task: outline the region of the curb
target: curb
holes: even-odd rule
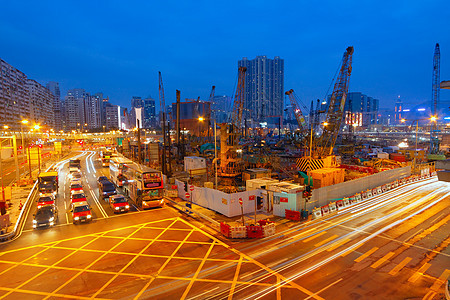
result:
[[[181,212],[188,215],[189,216],[191,216],[191,214],[195,214],[199,217],[209,222],[211,225],[210,227],[218,232],[220,232],[220,222],[216,221],[213,219],[201,213],[195,211],[191,209],[188,209],[188,207],[184,207],[178,203],[171,199],[167,197],[164,197],[164,199],[170,201],[171,205],[172,206]]]

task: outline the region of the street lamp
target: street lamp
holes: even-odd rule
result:
[[[199,137],[201,136],[200,123],[204,121],[204,119],[201,115],[199,118],[198,116],[198,121],[199,121],[198,125]]]

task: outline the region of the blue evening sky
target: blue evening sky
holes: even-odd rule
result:
[[[407,105],[430,101],[433,53],[436,41],[441,45],[441,80],[450,80],[450,11],[447,1],[209,1],[41,1],[0,1],[0,57],[32,78],[44,84],[48,81],[60,82],[63,96],[70,88],[83,88],[93,93],[102,91],[115,104],[130,106],[131,96],[153,96],[158,103],[158,71],[162,71],[167,104],[175,100],[175,89],[181,90],[181,98],[200,98],[207,100],[212,85],[216,85],[216,94],[233,95],[237,74],[237,61],[243,57],[253,58],[257,55],[279,56],[285,60],[285,91],[292,88],[309,107],[309,101],[324,97],[347,46],[354,46],[353,71],[350,81],[350,91],[359,91],[380,100],[380,107],[391,107],[399,94]],[[442,102],[450,99],[450,91],[441,91]]]

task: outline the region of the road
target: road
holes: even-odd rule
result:
[[[26,228],[18,240],[0,246],[0,297],[11,299],[35,298],[42,299],[70,297],[80,299],[95,298],[118,299],[369,299],[403,299],[408,298],[441,299],[444,278],[449,275],[450,185],[435,179],[409,184],[348,208],[334,215],[302,224],[292,223],[274,236],[254,241],[231,241],[223,238],[202,224],[168,207],[115,215],[106,203],[98,202],[97,177],[108,173],[106,169],[96,164],[96,152],[85,151],[81,154],[84,186],[95,217],[91,224],[73,225],[67,212],[67,165],[60,163],[59,220],[56,227],[40,230],[31,230],[30,216]]]

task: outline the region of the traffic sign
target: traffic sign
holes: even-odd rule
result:
[[[189,189],[191,190],[189,191],[194,191],[194,186],[192,184]]]
[[[185,196],[188,200],[190,198],[190,194],[187,192],[186,191]]]
[[[243,204],[243,202],[242,198],[239,198],[239,203],[242,207]]]

